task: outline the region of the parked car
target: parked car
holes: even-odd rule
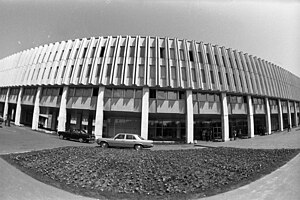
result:
[[[95,141],[95,136],[93,135],[88,134],[85,130],[75,129],[70,129],[72,130],[64,131],[59,131],[58,134],[60,139],[72,139],[79,140],[79,142],[88,142]]]
[[[119,133],[113,138],[99,138],[95,141],[103,148],[112,147],[124,147],[133,148],[136,150],[141,150],[144,148],[149,148],[153,147],[153,141],[151,140],[146,140],[140,136],[136,134],[124,133]]]

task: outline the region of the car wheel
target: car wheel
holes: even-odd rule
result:
[[[84,142],[83,138],[79,138],[79,142],[82,143]]]
[[[108,148],[108,143],[104,142],[101,142],[100,145],[102,148]]]
[[[143,149],[143,146],[141,145],[136,145],[135,144],[134,149],[138,151]]]
[[[61,139],[65,139],[63,135],[59,135],[60,140]]]

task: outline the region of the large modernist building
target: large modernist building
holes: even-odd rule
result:
[[[195,41],[170,38],[131,36],[121,36],[113,37],[109,36],[71,40],[45,45],[20,52],[0,60],[0,115],[7,116],[18,125],[24,124],[30,126],[35,130],[41,128],[60,131],[72,128],[84,129],[98,137],[110,137],[120,132],[130,132],[139,134],[145,138],[156,140],[178,141],[193,142],[194,140],[217,139],[228,141],[234,133],[244,136],[252,137],[256,134],[270,134],[275,131],[281,131],[289,126],[294,127],[299,126],[300,78],[280,67],[263,59],[232,49]]]

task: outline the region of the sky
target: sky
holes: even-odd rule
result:
[[[167,37],[200,41],[235,49],[261,58],[284,68],[300,77],[300,0],[268,0],[262,1],[256,0],[156,0],[0,0],[0,59],[15,53],[42,45],[71,39],[95,37],[100,36],[134,35]]]

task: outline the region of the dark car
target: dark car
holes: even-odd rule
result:
[[[58,132],[59,138],[64,139],[70,139],[79,140],[79,142],[94,142],[95,140],[95,136],[93,135],[88,134],[85,130],[75,129],[71,129],[73,130],[64,131],[60,131]]]

